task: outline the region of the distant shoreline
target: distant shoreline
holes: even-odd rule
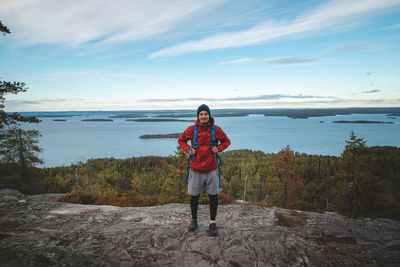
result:
[[[318,117],[342,115],[363,114],[386,114],[389,116],[399,116],[400,112],[400,107],[380,107],[376,108],[305,108],[291,109],[287,108],[267,109],[211,109],[212,115],[214,117],[234,117],[254,115],[275,116],[281,116],[296,119],[314,117]],[[193,118],[192,122],[196,117],[196,110],[126,110],[124,111],[68,111],[62,112],[58,111],[50,112],[18,112],[24,116],[51,117],[70,117],[87,115],[88,116],[93,116],[93,114],[110,118],[144,118],[140,121],[155,121],[159,118],[165,118],[171,121],[175,118]]]
[[[85,119],[81,121],[88,122],[101,122],[105,121],[107,122],[111,121],[111,122],[114,120],[110,119]]]
[[[142,139],[150,139],[167,138],[180,138],[178,137],[182,134],[178,133],[173,133],[169,134],[157,134],[147,135],[143,135],[138,138]]]
[[[147,116],[143,115],[132,115],[127,114],[123,115],[117,115],[109,116],[109,118],[142,118]]]
[[[76,115],[60,115],[56,114],[54,115],[36,115],[36,117],[50,117],[48,118],[55,117],[72,117]]]
[[[173,119],[152,119],[148,118],[150,119],[127,119],[126,121],[143,122],[193,122],[193,120],[189,120]]]
[[[369,121],[363,120],[353,121],[349,121],[341,120],[339,121],[332,121],[332,123],[359,123],[364,124],[362,123],[369,124],[380,124],[378,123],[386,124],[384,123],[389,124],[393,124],[393,122],[376,121]]]

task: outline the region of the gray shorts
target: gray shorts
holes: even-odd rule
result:
[[[198,172],[191,169],[190,169],[188,181],[188,194],[192,196],[196,196],[202,193],[203,191],[203,186],[206,186],[206,192],[211,195],[215,195],[221,192],[221,189],[219,188],[219,184],[218,169],[213,171],[205,172]]]

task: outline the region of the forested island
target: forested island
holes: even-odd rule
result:
[[[389,124],[393,124],[393,122],[376,121],[372,121],[362,120],[352,121],[341,120],[337,121],[332,121],[332,123],[353,123],[370,124],[380,124],[378,123],[386,124],[384,123]]]
[[[112,119],[84,119],[81,121],[88,122],[106,122],[104,121],[108,122],[113,121]]]
[[[63,122],[67,120],[63,119],[53,119],[53,121],[58,122]]]
[[[153,119],[149,118],[147,119],[127,119],[126,121],[143,122],[193,122],[193,120],[189,120],[175,119]]]
[[[166,138],[180,138],[178,137],[182,134],[180,133],[173,133],[169,134],[154,134],[146,135],[142,135],[138,138],[143,139],[149,139]]]
[[[322,108],[320,109],[275,109],[260,111],[266,116],[285,116],[296,119],[297,118],[319,117],[328,116],[344,115],[359,114],[384,114],[389,113],[400,112],[400,108],[328,108],[326,109]]]
[[[129,114],[120,114],[122,115],[117,115],[109,116],[109,118],[141,118],[146,117],[145,115]]]

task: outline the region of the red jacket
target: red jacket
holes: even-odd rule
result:
[[[196,140],[199,146],[199,147],[194,157],[194,160],[191,160],[190,167],[193,170],[202,172],[206,172],[216,170],[218,167],[218,156],[214,162],[214,153],[212,152],[210,143],[211,141],[211,125],[214,124],[214,118],[210,117],[210,122],[203,126],[197,119],[194,123],[198,125],[198,131]],[[192,145],[194,135],[194,131],[195,125],[191,125],[182,133],[178,140],[179,145],[186,153],[190,154],[190,147],[187,143],[188,140],[191,140]],[[231,143],[229,139],[223,130],[219,126],[215,125],[215,139],[221,143],[217,147],[219,152],[225,150]]]

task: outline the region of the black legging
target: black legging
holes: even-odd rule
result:
[[[217,194],[215,195],[209,195],[210,203],[210,220],[216,221],[215,220],[217,214],[218,202],[218,196]]]
[[[218,196],[217,194],[215,195],[209,195],[210,203],[210,219],[214,221],[215,221],[216,215],[217,215],[218,203]],[[198,205],[199,195],[197,196],[191,196],[190,202],[192,217],[193,219],[197,220],[197,215]]]

